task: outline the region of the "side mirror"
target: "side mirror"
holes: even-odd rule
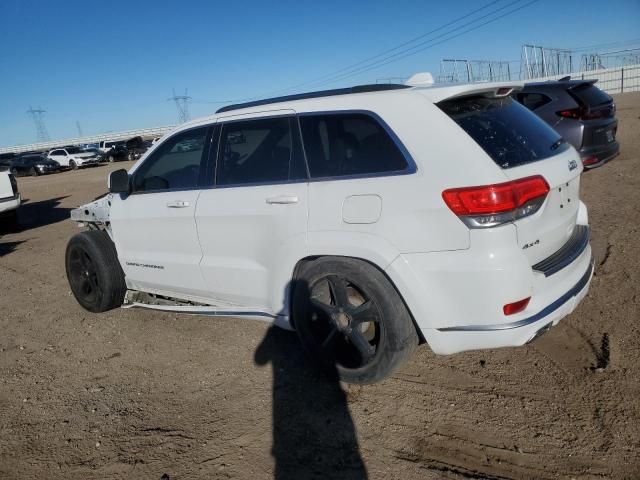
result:
[[[110,193],[123,193],[127,194],[130,193],[130,182],[128,172],[124,169],[119,169],[111,172],[109,176],[108,186]]]

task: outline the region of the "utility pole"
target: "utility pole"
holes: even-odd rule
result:
[[[175,89],[173,89],[173,96],[167,100],[172,100],[175,102],[178,113],[178,123],[184,123],[190,119],[189,113],[188,104],[191,98],[187,93],[187,88],[184,95],[176,95]]]
[[[83,132],[79,121],[76,121],[76,125],[78,132],[79,137],[83,137]]]
[[[36,130],[36,137],[38,142],[45,142],[50,140],[47,130],[45,125],[43,116],[46,111],[41,108],[35,109],[31,105],[27,112],[32,118],[34,122]]]

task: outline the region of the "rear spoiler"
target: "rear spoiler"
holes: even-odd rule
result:
[[[582,80],[573,85],[572,85],[567,89],[570,90],[581,87],[586,86],[594,85],[598,80],[599,79],[589,79],[585,80]]]
[[[522,90],[525,82],[492,82],[488,83],[460,84],[448,86],[439,86],[423,88],[417,87],[413,87],[418,91],[435,103],[459,97],[474,96],[484,96],[492,98],[498,98],[508,96],[514,91]]]

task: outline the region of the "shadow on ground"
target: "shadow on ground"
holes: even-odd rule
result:
[[[336,371],[321,374],[315,366],[310,364],[305,357],[296,334],[271,326],[255,353],[255,362],[259,365],[270,363],[273,371],[272,412],[273,445],[272,451],[276,464],[274,479],[278,480],[309,479],[367,479],[367,473],[360,453],[353,421],[348,409],[346,395],[340,385]]]
[[[17,212],[17,223],[13,222],[3,223],[0,227],[0,234],[13,233],[49,225],[69,219],[72,208],[60,207],[60,202],[69,196],[63,196],[32,203],[25,199]]]
[[[9,254],[15,250],[18,245],[25,242],[26,241],[17,241],[13,242],[0,242],[0,257]]]

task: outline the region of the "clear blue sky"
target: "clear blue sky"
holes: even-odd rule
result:
[[[260,96],[313,80],[370,57],[427,32],[484,5],[490,0],[433,2],[418,0],[370,1],[349,0],[223,1],[98,1],[0,0],[0,146],[35,142],[35,129],[26,111],[30,105],[46,109],[46,125],[52,140],[77,136],[76,121],[80,122],[85,134],[171,124],[177,121],[175,105],[165,99],[187,88],[194,101],[190,106],[191,118],[212,113],[219,105],[210,102]],[[295,90],[327,88],[372,82],[379,78],[409,75],[417,71],[438,72],[439,60],[444,57],[519,60],[521,43],[571,48],[640,38],[640,0],[541,0],[526,8],[479,29],[388,65],[336,82],[304,87]],[[513,0],[501,0],[476,16],[506,5]]]

